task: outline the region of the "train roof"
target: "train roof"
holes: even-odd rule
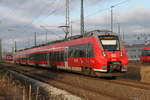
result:
[[[118,35],[116,33],[108,30],[92,30],[94,31],[90,31],[85,34],[90,35],[96,35],[94,34],[103,35]]]
[[[69,40],[78,39],[79,38],[91,36],[98,34],[99,35],[117,35],[117,34],[108,30],[95,30],[87,32],[86,33],[82,35],[77,35],[66,38]]]
[[[30,49],[38,47],[45,46],[50,44],[63,42],[66,41],[73,40],[85,37],[93,36],[97,34],[100,35],[117,35],[117,34],[108,30],[94,30],[92,31],[86,32],[85,34],[81,35],[79,35],[71,36],[66,39],[58,40],[49,42],[45,44],[41,44],[37,46],[32,46],[32,47],[19,50],[17,51],[21,51]]]

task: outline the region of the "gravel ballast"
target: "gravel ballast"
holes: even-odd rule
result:
[[[73,95],[68,92],[64,90],[59,89],[55,87],[51,86],[48,84],[38,81],[23,75],[13,71],[8,71],[14,75],[16,79],[22,81],[23,82],[24,80],[26,84],[31,85],[33,86],[31,87],[38,87],[43,89],[41,90],[44,90],[47,94],[48,92],[48,96],[52,96],[49,98],[58,99],[59,97],[59,100],[62,100],[63,97],[63,100],[83,100],[83,99],[77,96]]]

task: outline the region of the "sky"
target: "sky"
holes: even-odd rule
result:
[[[48,41],[63,39],[65,35],[63,30],[58,26],[65,25],[65,0],[0,0],[0,38],[2,39],[3,49],[10,51],[14,46],[14,42],[16,41],[18,50],[19,49],[30,47],[34,45],[34,34],[36,31],[37,37],[37,44],[41,44],[46,42],[46,31],[48,36]],[[120,34],[122,37],[124,33],[124,39],[128,44],[133,43],[144,42],[145,36],[149,41],[150,33],[150,0],[84,0],[84,4],[85,26],[85,31],[89,31],[97,29],[106,29],[110,30],[110,11],[111,11],[110,7],[114,5],[113,12],[113,28],[114,32],[118,32],[118,25],[120,25]],[[72,26],[73,35],[80,34],[80,0],[70,0],[70,18]],[[139,40],[136,39],[139,37]]]

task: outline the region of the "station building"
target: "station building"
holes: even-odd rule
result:
[[[144,44],[134,44],[130,45],[125,45],[126,52],[129,60],[140,60],[141,52],[142,54],[142,48],[146,45]]]

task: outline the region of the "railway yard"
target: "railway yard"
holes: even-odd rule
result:
[[[31,0],[12,0],[2,0],[0,4],[1,15],[0,50],[0,100],[150,100],[150,28],[149,30],[150,22],[148,22],[150,15],[150,0],[71,0]]]
[[[143,77],[149,78],[145,75],[141,75],[140,67],[142,66],[143,67],[141,64],[131,63],[130,62],[128,72],[126,75],[119,77],[115,78],[93,77],[82,75],[77,73],[62,71],[54,71],[56,70],[50,71],[52,70],[48,68],[44,68],[38,67],[40,68],[35,67],[27,66],[16,65],[8,63],[2,63],[0,67],[0,71],[4,70],[12,74],[15,78],[15,80],[19,80],[19,81],[23,82],[23,76],[28,77],[24,79],[24,83],[32,84],[37,84],[33,82],[29,83],[28,83],[29,79],[27,78],[30,78],[37,81],[48,85],[53,86],[61,90],[67,91],[67,93],[59,92],[61,93],[57,94],[54,93],[55,97],[54,99],[56,100],[57,96],[63,95],[62,98],[58,98],[62,100],[69,99],[74,100],[78,99],[93,100],[150,100],[150,85],[146,78],[145,80]],[[34,96],[32,96],[32,99],[35,100]],[[149,71],[146,69],[147,73]],[[147,66],[148,65],[143,65],[145,66]],[[148,68],[149,67],[144,67],[146,68]],[[31,94],[34,93],[33,91]]]

